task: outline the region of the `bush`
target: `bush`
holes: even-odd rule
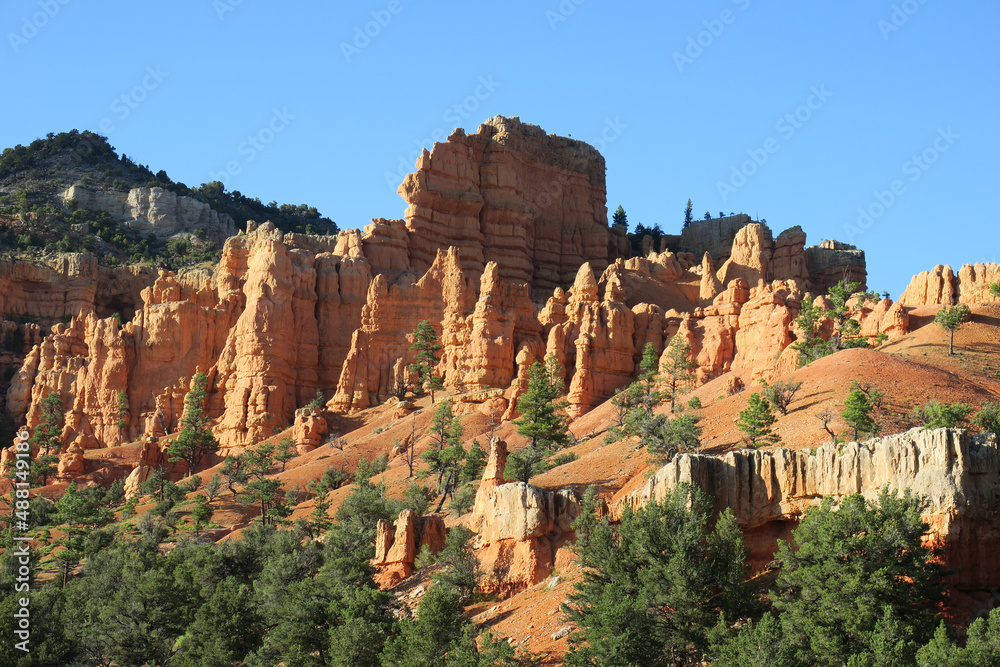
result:
[[[955,428],[961,423],[965,422],[972,409],[970,405],[964,403],[944,404],[936,400],[932,400],[921,407],[914,407],[911,415],[914,420],[923,424],[925,429],[948,428]]]
[[[573,452],[566,452],[557,455],[552,459],[551,466],[553,468],[578,460],[579,457]]]
[[[994,434],[1000,440],[1000,402],[986,402],[981,405],[980,410],[973,416],[972,422],[986,432]]]
[[[791,381],[787,382],[779,381],[772,385],[768,385],[767,382],[762,381],[762,396],[770,402],[773,407],[783,415],[788,413],[787,409],[796,394],[801,387],[802,383]]]
[[[688,407],[692,409],[699,409],[703,407],[701,401],[699,397],[696,396],[691,398],[688,402]]]

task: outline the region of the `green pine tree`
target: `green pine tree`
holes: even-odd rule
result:
[[[129,424],[130,412],[128,397],[126,391],[118,391],[116,397],[117,426],[123,439],[125,438],[127,429]]]
[[[777,442],[778,438],[773,432],[771,428],[776,421],[776,417],[772,410],[770,402],[757,393],[753,393],[749,399],[747,408],[740,412],[736,423],[738,428],[743,431],[750,446],[756,446],[758,442]]]
[[[29,441],[38,452],[31,462],[30,470],[32,479],[36,481],[42,486],[47,485],[48,476],[55,472],[58,461],[57,453],[61,450],[61,436],[63,425],[63,410],[60,392],[50,392],[39,404],[40,411],[38,424],[34,428]]]
[[[530,446],[544,449],[549,448],[559,449],[569,444],[571,438],[568,431],[566,417],[560,411],[567,406],[567,402],[557,400],[563,393],[564,384],[561,378],[561,369],[554,355],[549,355],[544,366],[536,361],[529,370],[529,382],[527,390],[518,400],[517,407],[522,416],[514,422],[520,435],[530,438]]]
[[[972,419],[972,423],[978,426],[985,432],[994,434],[1000,441],[1000,402],[985,402],[981,406]]]
[[[185,397],[185,410],[180,422],[181,430],[177,437],[170,444],[167,450],[168,460],[172,462],[186,462],[188,475],[193,475],[199,464],[208,456],[218,451],[219,444],[208,426],[208,419],[204,411],[206,396],[207,376],[203,373],[197,373],[193,379],[193,385]]]
[[[619,226],[627,229],[628,225],[627,216],[625,211],[621,205],[619,205],[613,214],[613,226]]]
[[[435,511],[440,512],[447,498],[453,494],[459,483],[466,454],[461,442],[463,429],[459,419],[454,415],[451,401],[446,399],[435,409],[430,430],[435,437],[435,445],[423,453],[421,457],[430,468],[421,475],[436,475],[437,489],[441,499]]]
[[[666,387],[666,396],[670,401],[672,413],[674,411],[680,387],[690,382],[693,377],[693,370],[697,367],[691,358],[691,345],[680,337],[675,335],[667,346],[666,358],[660,367]]]
[[[417,375],[417,382],[416,393],[421,393],[426,385],[429,389],[431,396],[431,402],[434,403],[434,390],[443,388],[443,380],[435,374],[439,359],[438,354],[442,348],[438,341],[438,336],[428,321],[424,320],[417,324],[412,334],[414,339],[411,348],[414,352],[415,361],[408,366],[409,371]]]
[[[859,386],[854,386],[844,403],[844,409],[841,414],[842,418],[853,431],[853,439],[858,440],[860,435],[869,433],[873,435],[878,432],[878,426],[873,416],[874,408],[865,392]]]
[[[889,607],[893,618],[912,630],[914,638],[920,645],[931,638],[935,624],[935,605],[944,598],[944,568],[936,559],[934,551],[922,543],[929,526],[921,520],[922,500],[908,491],[900,499],[884,488],[877,501],[871,502],[859,494],[849,496],[837,505],[828,496],[819,508],[808,511],[792,535],[795,550],[789,542],[779,542],[778,560],[781,564],[773,604],[780,612],[786,635],[804,654],[812,656],[811,663],[822,665],[846,664],[852,655],[871,651],[874,631]],[[882,628],[883,637],[889,628]]]
[[[954,336],[956,331],[969,319],[971,311],[966,305],[959,305],[951,307],[944,307],[939,310],[933,322],[949,333],[949,346],[948,355],[954,355]]]
[[[662,500],[636,510],[626,507],[616,528],[606,518],[586,521],[584,539],[576,544],[584,575],[562,609],[579,630],[571,637],[571,647],[566,656],[566,665],[640,665],[652,667],[681,664],[696,664],[708,642],[708,633],[723,615],[738,619],[746,613],[750,599],[744,586],[746,549],[732,514],[727,509],[712,522],[712,501],[698,489],[683,484]]]
[[[834,345],[823,338],[823,322],[826,317],[826,312],[815,304],[815,300],[804,297],[801,302],[798,316],[796,317],[795,322],[802,334],[802,339],[792,344],[792,348],[799,352],[799,367],[803,366],[824,356],[831,354],[834,350]]]

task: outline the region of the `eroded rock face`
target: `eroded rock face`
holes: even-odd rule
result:
[[[1000,283],[1000,264],[994,263],[963,264],[957,277],[949,265],[938,265],[933,269],[914,276],[899,301],[904,306],[974,304],[995,302],[996,298],[990,292],[991,285]]]
[[[322,444],[325,436],[328,431],[328,425],[320,410],[306,407],[296,411],[292,436],[299,454],[303,454],[313,450]]]
[[[216,212],[210,205],[190,197],[179,196],[174,192],[157,187],[149,188],[143,187],[131,189],[127,192],[112,190],[95,190],[74,185],[70,187],[60,195],[64,201],[75,200],[77,208],[106,211],[117,221],[144,234],[152,233],[163,240],[181,233],[192,233],[197,230],[204,230],[208,239],[221,243],[236,233],[235,222],[228,214]]]
[[[698,254],[709,253],[718,264],[722,264],[730,255],[735,238],[739,231],[752,222],[750,216],[745,214],[736,215],[706,220],[694,220],[689,226],[682,230],[680,237],[680,247],[684,250]]]
[[[782,231],[775,240],[769,270],[771,280],[795,280],[802,281],[804,285],[809,277],[805,250],[806,234],[799,225]]]
[[[734,338],[735,351],[733,367],[752,379],[764,378],[768,380],[776,369],[775,361],[792,342],[790,334],[792,322],[798,313],[801,294],[795,284],[777,281],[770,285],[763,285],[750,291],[750,299],[742,305]]]
[[[724,285],[728,285],[732,280],[743,279],[750,287],[754,287],[763,282],[768,274],[768,260],[771,253],[771,240],[763,225],[756,223],[751,223],[741,228],[734,239],[730,257],[717,272],[719,282]]]
[[[125,319],[129,319],[141,304],[140,292],[156,278],[156,271],[150,267],[139,265],[114,268],[100,267],[95,256],[84,253],[67,253],[39,262],[0,260],[0,318],[16,319],[23,317],[44,321],[65,320],[85,312],[94,311],[105,318],[118,311]]]
[[[759,567],[771,560],[778,537],[786,537],[807,509],[820,505],[824,497],[840,498],[857,492],[874,499],[885,485],[897,493],[907,488],[927,499],[923,517],[931,527],[930,541],[945,545],[945,564],[958,570],[950,579],[959,590],[995,590],[1000,584],[996,555],[1000,549],[1000,529],[995,518],[1000,514],[1000,452],[995,441],[982,442],[960,430],[940,429],[934,430],[914,429],[908,432],[860,443],[821,446],[814,452],[785,450],[728,452],[723,458],[682,453],[654,474],[643,487],[618,501],[612,510],[617,515],[625,503],[637,507],[662,497],[680,482],[694,483],[715,499],[717,509],[731,508],[746,537],[755,564]]]
[[[867,278],[866,264],[864,251],[852,245],[832,240],[824,240],[818,245],[805,248],[806,264],[812,290],[818,293],[826,293],[833,285],[842,280],[861,283],[861,288],[865,289]]]
[[[599,272],[606,266],[610,254],[621,255],[622,238],[612,239],[607,222],[604,158],[585,142],[546,134],[541,128],[521,122],[518,118],[496,116],[483,123],[473,135],[459,130],[417,159],[417,171],[407,176],[398,191],[408,204],[405,216],[409,267],[421,275],[431,266],[439,249],[451,246],[459,248],[463,268],[477,281],[489,260],[497,262],[499,277],[531,284],[533,290],[547,291],[571,283],[579,265],[589,260]],[[382,245],[381,238],[394,239],[388,245],[400,246],[399,221],[381,221],[386,227],[372,227],[373,242]],[[383,262],[401,256],[387,254]],[[377,271],[384,266],[372,259]]]
[[[542,326],[536,318],[530,296],[530,286],[526,283],[517,283],[500,278],[498,264],[489,262],[483,275],[475,308],[458,337],[461,348],[457,355],[455,374],[458,382],[472,390],[509,387],[514,378],[515,351],[525,344],[541,346]]]
[[[572,490],[544,491],[521,482],[503,482],[503,469],[507,456],[506,442],[495,440],[491,444],[489,458],[470,518],[470,527],[477,535],[475,544],[483,575],[480,586],[482,590],[506,595],[516,592],[541,581],[551,573],[557,548],[572,530],[571,524],[580,513],[580,503]]]
[[[176,430],[193,374],[204,371],[209,378],[207,413],[217,419],[216,432],[224,446],[239,446],[273,434],[270,426],[292,424],[295,409],[311,399],[322,382],[330,389],[348,353],[351,321],[360,321],[360,306],[369,281],[367,264],[347,238],[337,240],[349,255],[317,254],[287,240],[268,223],[249,234],[229,239],[215,274],[196,271],[174,274],[164,271],[141,295],[143,306],[121,328],[113,318],[99,318],[91,310],[74,318],[68,326],[59,325],[27,354],[7,394],[9,412],[35,425],[40,400],[53,391],[61,392],[66,410],[67,438],[84,433],[109,446],[133,440],[143,434],[162,435]],[[126,428],[118,428],[117,393],[125,392],[129,407]],[[320,297],[316,285],[325,289]]]
[[[765,224],[752,221],[749,216],[741,214],[727,217],[693,221],[680,235],[678,242],[683,250],[695,253],[699,257],[708,252],[717,268],[721,288],[735,278],[744,278],[752,288],[761,279],[766,282],[796,280],[814,293],[824,293],[841,279],[861,282],[864,288],[867,276],[864,252],[848,244],[830,240],[805,248],[806,235],[800,226],[790,227],[774,238],[771,231]],[[711,300],[711,285],[703,278],[702,305]]]
[[[393,524],[380,519],[376,528],[376,553],[372,563],[377,571],[375,579],[381,588],[390,588],[409,576],[413,572],[415,559],[420,550],[427,549],[436,554],[444,547],[446,532],[442,518],[436,515],[419,517],[411,509],[404,509]]]
[[[545,356],[554,355],[569,380],[567,413],[574,417],[584,413],[613,394],[616,389],[628,384],[635,368],[634,314],[625,303],[624,292],[618,273],[622,267],[611,270],[606,280],[603,301],[598,298],[598,285],[590,264],[584,264],[578,271],[565,308],[565,321],[550,328]]]
[[[433,264],[419,280],[410,282],[405,274],[395,285],[390,285],[382,274],[378,274],[370,284],[366,304],[362,310],[360,327],[354,332],[347,357],[343,364],[336,393],[328,404],[331,409],[344,412],[368,407],[388,397],[394,389],[393,368],[400,358],[410,362],[412,341],[407,337],[421,321],[427,320],[441,339],[447,310],[453,321],[465,318],[473,309],[476,289],[461,268],[458,249],[452,248],[447,251],[439,251]]]

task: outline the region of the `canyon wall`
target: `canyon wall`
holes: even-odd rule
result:
[[[99,266],[97,258],[87,253],[68,253],[36,262],[17,260],[0,260],[0,318],[15,320],[22,318],[46,322],[64,321],[83,312],[93,310],[105,318],[118,311],[128,320],[141,303],[141,290],[151,284],[156,275],[155,268],[140,265],[112,268]]]

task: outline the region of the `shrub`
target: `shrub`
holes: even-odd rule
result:
[[[787,414],[789,405],[798,391],[803,383],[792,381],[787,382],[779,381],[772,385],[762,382],[763,389],[761,393],[770,403],[771,405],[783,415]]]
[[[948,428],[953,428],[965,421],[972,410],[971,406],[964,403],[944,404],[936,400],[932,400],[921,407],[914,407],[912,414],[913,419],[923,424],[925,429]]]
[[[753,393],[749,399],[747,408],[740,412],[736,423],[738,428],[744,432],[747,441],[750,446],[756,446],[758,442],[776,442],[780,439],[772,432],[771,428],[776,421],[776,417],[772,411],[770,402],[758,393]]]

